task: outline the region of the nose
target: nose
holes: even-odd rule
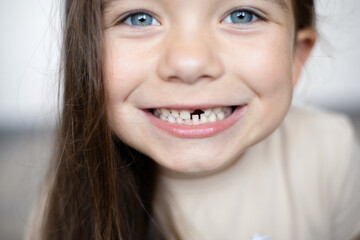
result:
[[[216,49],[216,45],[202,34],[190,34],[186,35],[177,33],[172,37],[167,39],[166,43],[163,46],[161,57],[157,70],[161,79],[168,81],[177,81],[189,84],[193,84],[200,80],[206,79],[213,80],[220,78],[224,72],[224,68],[221,60],[218,54],[218,49]]]

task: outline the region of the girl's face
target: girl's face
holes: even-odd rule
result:
[[[299,74],[303,62],[310,51],[313,41],[311,33],[299,33],[299,37],[295,39],[293,14],[290,0],[177,0],[110,0],[105,5],[104,13],[105,31],[105,79],[108,97],[107,111],[111,127],[118,137],[127,144],[149,156],[162,166],[178,172],[199,172],[204,173],[219,170],[240,157],[244,150],[262,140],[278,127],[288,110],[292,97],[293,85]]]

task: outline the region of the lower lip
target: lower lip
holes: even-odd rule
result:
[[[166,132],[177,137],[184,138],[204,138],[213,136],[218,134],[226,130],[232,126],[243,116],[246,109],[246,105],[242,106],[238,106],[230,116],[223,120],[214,123],[210,123],[195,125],[186,125],[166,122],[161,120],[153,115],[150,111],[145,111],[145,113],[150,122],[157,127]]]

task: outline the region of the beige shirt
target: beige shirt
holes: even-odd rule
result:
[[[161,176],[161,190],[158,197],[164,198],[172,213],[176,227],[185,240],[245,240],[256,239],[279,240],[350,240],[360,233],[360,162],[359,145],[356,143],[353,128],[347,119],[338,115],[293,107],[280,127],[266,139],[247,150],[242,156],[240,160],[224,171],[210,176],[198,178],[183,178],[166,175]],[[155,207],[160,214],[163,209],[163,200]],[[259,233],[259,238],[254,237]]]

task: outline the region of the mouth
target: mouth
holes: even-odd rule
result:
[[[218,122],[223,120],[229,117],[233,113],[237,106],[228,106],[224,107],[219,107],[203,109],[188,110],[186,109],[170,109],[166,108],[152,109],[150,111],[154,116],[164,122],[167,122],[171,124],[179,124],[191,126],[194,125],[199,125]]]
[[[220,106],[205,108],[188,108],[190,109],[182,108],[154,108],[144,112],[150,122],[158,128],[174,136],[182,138],[204,138],[214,136],[228,129],[237,123],[242,118],[245,113],[247,108],[247,103],[242,105],[234,106]]]

